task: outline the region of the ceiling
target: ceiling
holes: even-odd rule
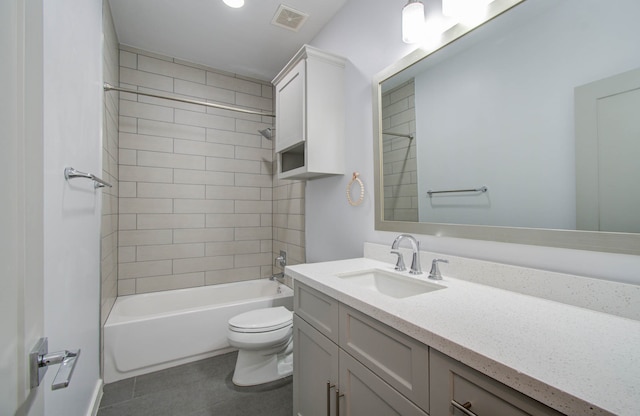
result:
[[[109,0],[119,42],[126,45],[249,77],[271,81],[303,44],[310,42],[332,18],[348,0],[246,0],[244,7],[237,9],[230,8],[220,0]],[[270,24],[280,4],[310,15],[297,32]]]

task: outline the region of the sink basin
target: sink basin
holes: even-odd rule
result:
[[[446,288],[445,287],[400,274],[378,269],[369,270],[337,274],[337,276],[350,284],[356,285],[362,288],[376,292],[395,298],[405,298]]]

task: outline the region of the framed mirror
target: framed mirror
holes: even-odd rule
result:
[[[376,76],[373,81],[374,122],[375,226],[377,230],[413,233],[640,255],[640,113],[640,50],[637,46],[640,30],[633,17],[640,15],[640,3],[633,0],[619,0],[614,5],[594,0],[496,0],[490,4],[486,22],[472,29],[459,24],[444,32],[437,46],[420,48]]]

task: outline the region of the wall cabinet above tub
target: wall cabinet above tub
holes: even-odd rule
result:
[[[309,179],[323,176],[344,174],[344,142],[345,134],[344,75],[345,59],[309,46],[305,44],[279,74],[274,78],[276,107],[276,123],[275,146],[277,157],[278,178],[283,179]]]

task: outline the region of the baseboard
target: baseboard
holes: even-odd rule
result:
[[[87,416],[97,416],[100,404],[103,394],[103,386],[104,384],[102,379],[98,379],[94,391],[92,395],[92,399],[89,407],[87,410]]]

